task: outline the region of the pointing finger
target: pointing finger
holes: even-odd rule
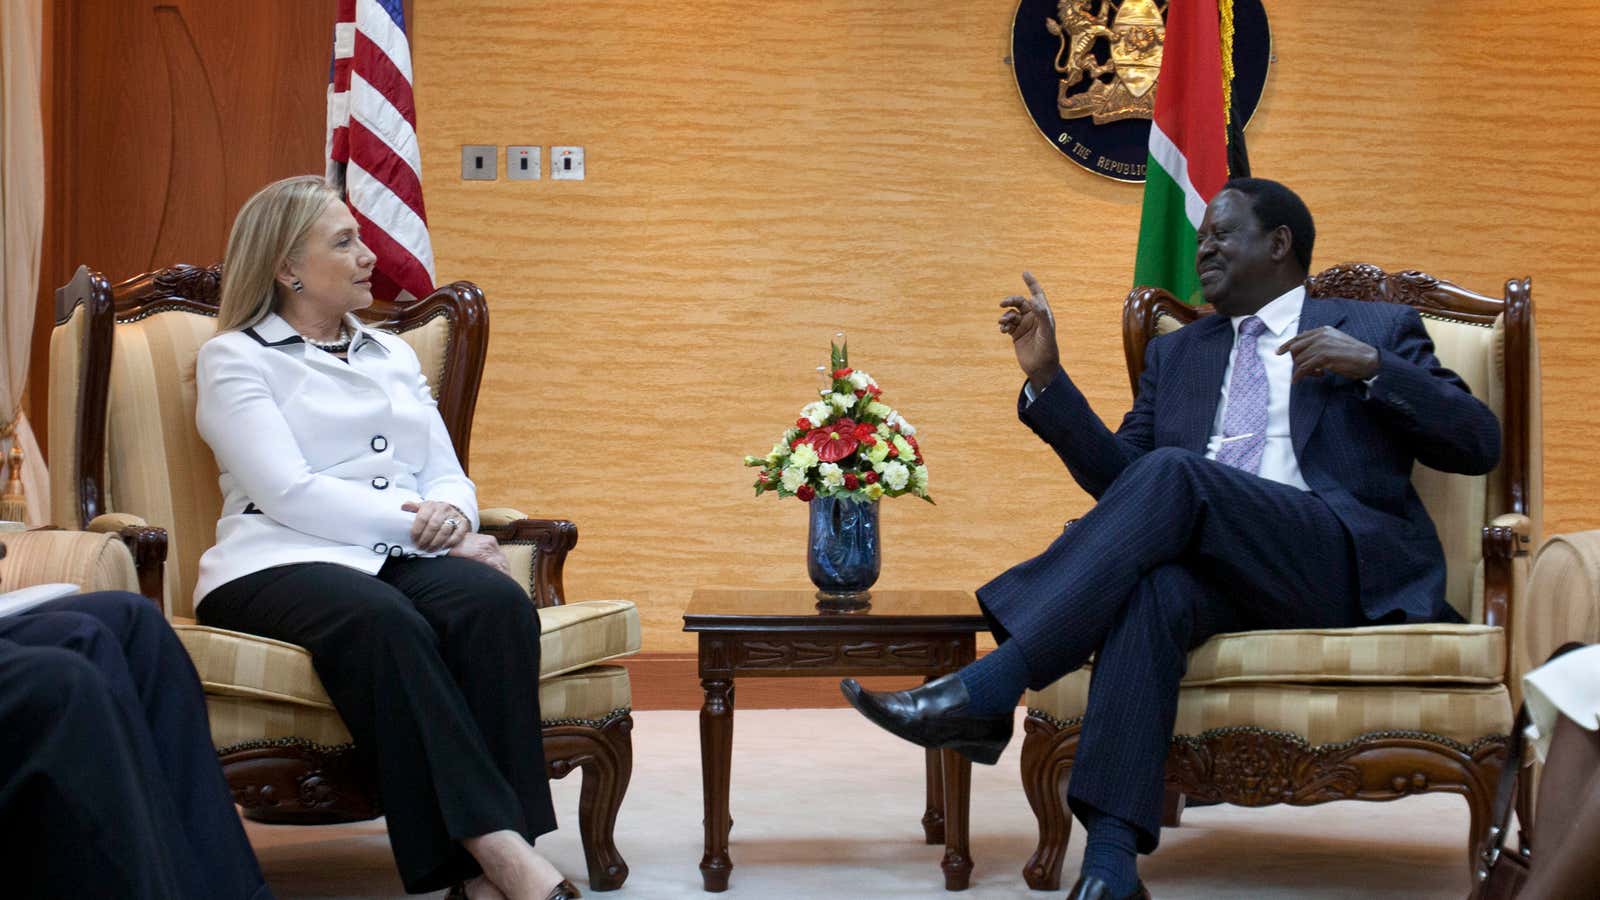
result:
[[[1022,274],[1023,279],[1029,290],[1033,298],[1042,301],[1045,299],[1042,287],[1030,272],[1024,271]]]

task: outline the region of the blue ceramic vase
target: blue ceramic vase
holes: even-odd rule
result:
[[[878,580],[881,564],[881,548],[879,534],[879,504],[834,497],[817,496],[809,502],[808,574],[818,590],[820,605],[838,608],[857,608],[867,606],[870,597],[868,589]]]

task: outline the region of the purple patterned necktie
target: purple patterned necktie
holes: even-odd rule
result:
[[[1223,426],[1223,439],[1216,456],[1217,461],[1251,473],[1258,473],[1264,448],[1268,418],[1269,385],[1263,365],[1257,351],[1257,339],[1265,329],[1265,322],[1251,315],[1241,322],[1235,348]]]

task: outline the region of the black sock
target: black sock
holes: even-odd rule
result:
[[[1112,896],[1124,898],[1137,890],[1138,880],[1136,859],[1137,845],[1137,829],[1130,823],[1113,815],[1092,810],[1080,815],[1087,829],[1087,841],[1080,874],[1096,876],[1106,883]]]
[[[994,651],[960,670],[958,674],[970,697],[969,710],[979,715],[1003,714],[1014,709],[1028,682],[1028,670],[1022,653],[1015,641],[1005,641]]]

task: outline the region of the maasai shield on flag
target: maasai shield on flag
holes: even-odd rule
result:
[[[378,257],[372,285],[375,298],[404,301],[431,293],[434,282],[434,260],[422,196],[411,61],[401,0],[339,0],[328,98],[327,173],[331,182],[344,188],[350,208],[360,226],[362,239]]]
[[[1219,6],[1217,0],[1172,0],[1168,5],[1162,63],[1156,87],[1134,285],[1162,287],[1189,303],[1201,303],[1199,282],[1195,272],[1196,236],[1206,205],[1228,179],[1228,125]],[[1220,0],[1230,8],[1232,0]]]

